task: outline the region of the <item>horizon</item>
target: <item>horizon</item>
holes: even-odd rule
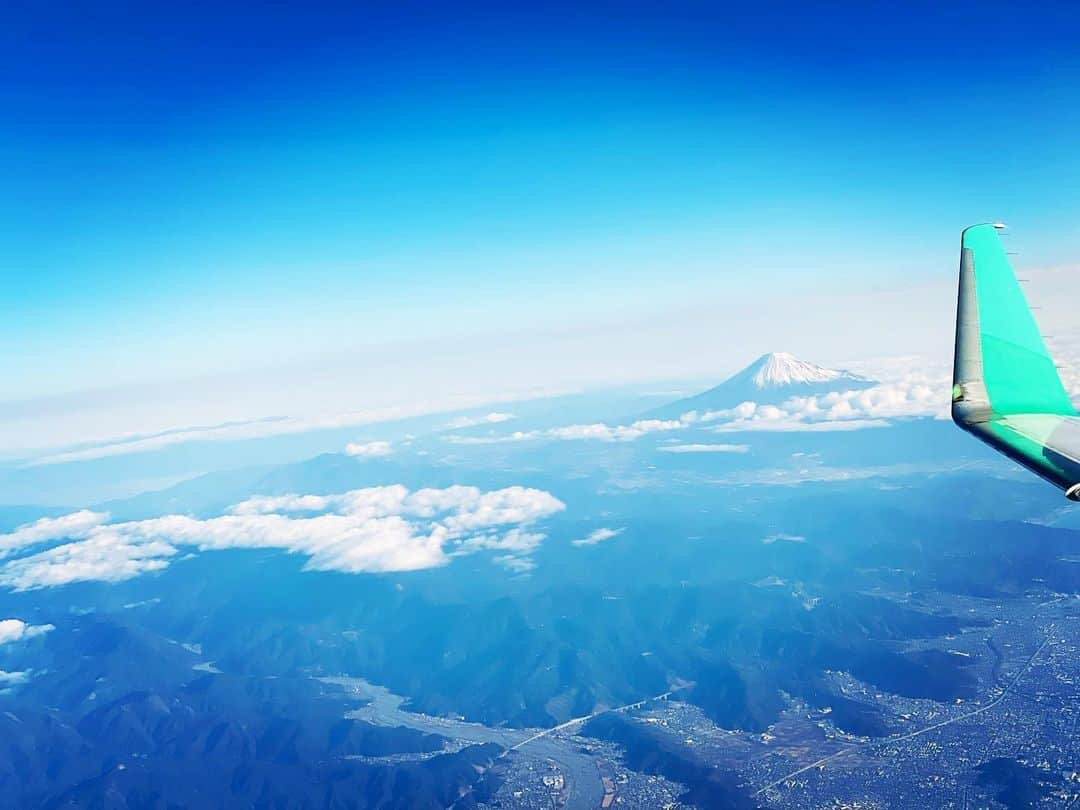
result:
[[[322,15],[193,9],[180,27],[139,6],[118,3],[91,15],[21,8],[12,16],[3,87],[11,112],[0,142],[21,159],[12,169],[5,279],[10,298],[0,337],[19,350],[0,356],[0,453],[236,421],[403,408],[416,399],[486,404],[531,391],[584,389],[667,380],[716,380],[779,344],[827,365],[913,355],[932,366],[948,353],[958,231],[973,221],[1004,219],[1025,277],[1067,277],[1080,263],[1079,209],[1067,193],[1080,167],[1067,135],[1080,121],[1080,66],[1070,45],[1075,19],[1058,9],[860,9],[837,31],[807,7],[782,5],[783,14],[692,6],[617,15],[613,8],[474,9],[327,7]],[[1053,307],[1074,309],[1075,285],[1058,282],[1030,292]],[[199,37],[199,59],[186,59],[188,34]],[[969,36],[958,43],[946,33],[961,20]]]
[[[0,35],[0,164],[4,165],[0,404],[0,804],[17,808],[452,808],[456,810],[803,810],[807,808],[1080,807],[1080,322],[1080,149],[1080,9],[1058,3],[715,4],[699,0],[449,4],[414,0],[296,3],[46,3],[10,3]]]

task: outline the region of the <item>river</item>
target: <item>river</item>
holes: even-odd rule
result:
[[[513,747],[518,754],[546,761],[556,761],[565,779],[565,810],[591,810],[600,806],[603,796],[603,786],[594,760],[590,755],[580,752],[574,744],[555,734],[537,737],[544,729],[519,729],[492,727],[481,724],[411,712],[402,708],[406,699],[384,688],[359,678],[341,677],[326,677],[318,680],[343,688],[350,695],[368,702],[364,706],[348,712],[346,717],[378,725],[406,727],[467,743],[494,743],[506,749]]]

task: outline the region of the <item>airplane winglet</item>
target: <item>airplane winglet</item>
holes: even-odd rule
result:
[[[993,412],[1000,415],[1035,412],[1068,415],[1076,414],[1005,252],[995,224],[982,224],[965,229],[962,236],[960,284],[958,307],[956,361],[954,368],[954,385],[960,385],[961,401],[966,399],[964,388],[982,385]],[[983,393],[972,389],[972,395]]]
[[[988,223],[967,228],[962,233],[952,396],[952,417],[958,425],[1042,477],[1062,488],[1071,499],[1080,500],[1080,423],[1000,241],[999,225]]]

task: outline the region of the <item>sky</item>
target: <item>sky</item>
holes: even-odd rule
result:
[[[800,4],[643,3],[529,4],[66,4],[17,2],[8,7],[0,37],[0,230],[0,281],[0,452],[232,419],[506,398],[520,393],[730,373],[766,350],[787,350],[824,363],[898,354],[948,355],[959,230],[974,221],[1008,221],[1022,270],[1067,277],[1080,258],[1077,128],[1080,123],[1080,14],[1062,4],[853,4],[841,13]]]

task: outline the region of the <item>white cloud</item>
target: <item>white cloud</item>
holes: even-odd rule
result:
[[[859,391],[836,392],[816,397],[796,397],[783,404],[784,411],[803,418],[834,420],[855,419],[873,419],[915,417],[933,417],[944,418],[948,416],[950,386],[947,378],[931,379],[919,374],[912,374],[901,380],[882,384]]]
[[[712,430],[718,433],[743,432],[824,432],[847,431],[889,427],[890,423],[882,419],[855,419],[843,421],[807,421],[792,416],[782,418],[736,421],[717,425]]]
[[[0,559],[24,547],[51,540],[64,539],[76,539],[84,537],[96,527],[108,520],[109,514],[82,510],[57,518],[43,518],[31,523],[19,527],[12,533],[0,535]]]
[[[690,444],[676,444],[663,446],[657,449],[663,452],[676,453],[745,453],[749,450],[749,446],[745,444],[714,444],[692,443]]]
[[[863,390],[836,391],[819,395],[793,397],[777,405],[746,401],[730,409],[683,415],[683,421],[716,424],[712,429],[717,432],[750,431],[792,431],[853,430],[887,426],[890,419],[917,417],[947,418],[950,388],[948,374],[940,370],[922,372],[918,358],[900,358],[890,362],[879,361],[878,368],[894,375],[892,379]]]
[[[731,409],[707,412],[698,419],[702,423],[716,423],[711,430],[721,433],[743,431],[819,431],[852,430],[889,426],[888,418],[927,416],[936,416],[937,398],[934,389],[922,384],[906,386],[882,385],[860,391],[836,392],[817,396],[793,397],[778,406],[747,401]]]
[[[314,512],[325,511],[337,496],[305,495],[287,495],[283,496],[255,496],[232,506],[227,510],[233,514],[243,515],[270,514],[276,512]]]
[[[516,418],[514,414],[502,412],[490,412],[485,415],[479,416],[463,416],[451,420],[444,425],[444,429],[463,429],[478,426],[502,423]]]
[[[529,555],[538,548],[545,538],[544,534],[529,531],[516,527],[502,534],[494,533],[485,533],[472,536],[456,544],[454,550],[450,552],[451,556],[463,556],[482,550],[502,551],[506,552],[493,558],[493,562],[518,573],[524,573],[533,569],[536,565]]]
[[[807,540],[804,536],[784,533],[775,533],[764,538],[763,538],[762,542],[767,545],[770,545],[779,541],[799,543],[803,543]]]
[[[160,597],[154,597],[149,599],[126,603],[122,607],[125,609],[131,609],[150,606],[160,604],[162,600]]]
[[[454,551],[455,555],[469,554],[482,549],[499,550],[517,554],[529,554],[537,548],[545,538],[543,534],[525,531],[516,528],[502,535],[494,534],[488,534],[473,536],[457,544]]]
[[[889,419],[909,417],[948,417],[948,377],[936,372],[931,373],[900,369],[888,365],[899,378],[861,390],[838,391],[822,395],[793,397],[778,405],[746,401],[728,409],[702,412],[690,411],[675,419],[664,420],[652,419],[639,420],[626,425],[610,425],[602,422],[575,424],[542,430],[521,431],[499,436],[445,436],[445,442],[462,445],[480,445],[546,439],[568,440],[633,441],[647,435],[709,425],[714,432],[759,431],[820,431],[853,430],[889,426]],[[659,448],[665,452],[745,452],[745,445],[687,443]],[[901,364],[904,368],[918,363],[915,358],[904,358]]]
[[[492,561],[506,568],[510,571],[517,574],[524,574],[533,570],[536,566],[535,561],[529,558],[524,558],[508,555],[494,557]]]
[[[910,463],[857,467],[835,467],[814,463],[796,466],[734,471],[712,479],[717,484],[741,486],[747,485],[794,486],[809,482],[836,482],[861,480],[873,478],[887,478],[895,480],[904,477],[932,475],[944,472],[955,472],[958,468],[956,462],[942,463],[915,464]],[[989,476],[1000,476],[1002,472],[998,463],[991,459],[983,462],[968,462],[960,466],[966,469],[976,469]]]
[[[20,590],[66,584],[78,581],[120,581],[146,572],[163,569],[168,565],[167,559],[177,553],[176,548],[165,542],[133,542],[126,539],[121,531],[109,531],[114,527],[104,526],[102,534],[93,534],[87,539],[61,545],[36,554],[10,561],[0,571],[0,584]]]
[[[559,439],[597,439],[607,441],[631,441],[650,433],[683,429],[688,425],[680,420],[668,420],[649,419],[636,421],[626,426],[609,426],[603,423],[581,424],[551,429],[546,435]]]
[[[384,457],[390,455],[393,451],[392,444],[388,441],[374,441],[366,443],[350,443],[346,446],[345,451],[347,455],[358,458],[369,458]]]
[[[0,689],[6,688],[24,683],[29,679],[30,671],[14,671],[12,672],[0,670]]]
[[[520,431],[502,436],[466,436],[450,435],[443,438],[447,442],[460,445],[477,445],[515,442],[550,438],[560,440],[569,440],[632,441],[651,433],[683,429],[689,424],[681,420],[665,420],[649,419],[636,421],[628,425],[619,425],[613,426],[602,423],[575,424],[547,429],[524,432]]]
[[[675,431],[709,424],[714,432],[769,431],[832,431],[887,427],[890,419],[908,417],[946,417],[948,409],[948,379],[911,372],[903,379],[862,390],[839,391],[817,396],[794,397],[778,405],[746,401],[728,409],[702,412],[690,411],[676,419],[664,420],[653,419],[639,420],[626,425],[609,425],[601,422],[577,424],[497,436],[470,436],[448,435],[443,440],[457,445],[483,445],[545,439],[569,440],[632,441],[653,433]],[[665,452],[746,452],[745,445],[688,443],[659,448]]]
[[[595,530],[585,537],[571,541],[574,546],[585,546],[594,545],[616,537],[624,531],[623,527],[618,529],[605,528],[601,528]]]
[[[410,491],[402,485],[360,489],[334,495],[258,496],[237,504],[225,515],[204,520],[178,514],[124,523],[99,523],[85,530],[82,539],[9,561],[0,570],[0,584],[20,590],[89,580],[116,581],[165,568],[182,547],[194,547],[204,551],[233,548],[275,548],[307,556],[308,570],[334,570],[352,573],[418,570],[446,564],[451,557],[489,549],[525,556],[541,543],[545,535],[525,529],[565,508],[563,503],[546,491],[516,486],[488,492],[465,486]],[[36,531],[41,539],[69,539],[57,523],[57,533],[50,538],[42,537],[43,529]]]
[[[536,440],[544,437],[544,433],[540,431],[517,431],[511,434],[501,435],[477,436],[464,436],[452,434],[442,437],[445,442],[452,444],[465,446],[472,445],[480,445],[497,444]]]
[[[550,429],[545,435],[553,438],[567,440],[597,439],[608,441],[615,439],[618,428],[601,423],[593,423],[591,424],[578,424]]]
[[[21,620],[12,618],[0,620],[0,645],[17,641],[29,639],[45,634],[55,629],[54,625],[50,624],[36,625],[30,625]]]

